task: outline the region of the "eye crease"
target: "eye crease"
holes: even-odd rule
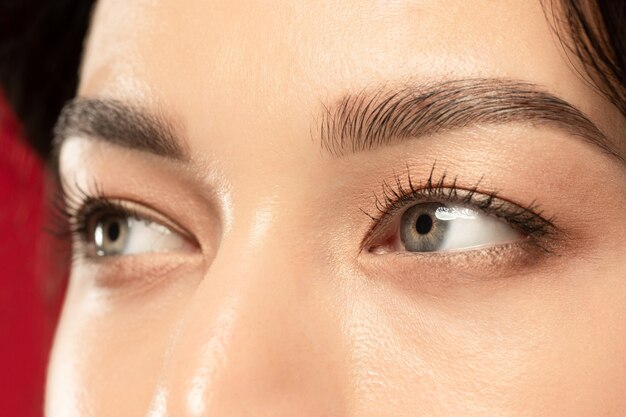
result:
[[[408,167],[405,180],[396,175],[394,184],[383,183],[382,197],[376,197],[375,204],[380,216],[373,216],[362,210],[366,214],[372,219],[373,225],[361,246],[368,251],[380,254],[390,252],[433,252],[442,253],[456,251],[473,250],[505,244],[529,242],[547,251],[546,239],[556,230],[551,219],[545,219],[534,203],[524,207],[499,197],[497,192],[479,192],[479,185],[467,189],[459,187],[457,179],[448,182],[445,171],[437,182],[433,180],[435,165],[433,165],[428,179],[418,184],[412,179]]]
[[[434,163],[428,179],[417,186],[408,169],[405,180],[396,175],[394,184],[384,182],[382,197],[377,197],[375,204],[380,214],[376,218],[363,210],[372,220],[374,224],[362,243],[362,248],[374,253],[399,252],[443,253],[470,250],[525,241],[547,250],[545,236],[555,231],[552,221],[543,217],[534,203],[524,207],[498,197],[497,192],[479,192],[479,185],[469,188],[463,188],[457,185],[457,179],[448,182],[445,171],[437,181],[433,180],[435,169]],[[166,217],[161,222],[162,215],[143,215],[141,205],[121,200],[110,199],[97,189],[92,194],[79,189],[77,193],[64,195],[68,207],[67,212],[62,214],[71,226],[75,241],[86,257],[107,257],[178,251],[186,251],[189,247],[189,239],[175,227],[170,227]],[[147,209],[143,211],[148,213],[153,210]]]
[[[175,252],[186,252],[195,249],[194,241],[191,236],[164,216],[153,210],[140,204],[129,201],[108,198],[99,187],[95,186],[95,190],[87,191],[76,185],[62,190],[62,198],[65,202],[65,207],[55,212],[61,223],[70,226],[67,237],[72,239],[79,255],[85,258],[105,258],[152,253]]]

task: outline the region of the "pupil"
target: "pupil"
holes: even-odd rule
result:
[[[419,234],[424,235],[428,233],[432,230],[433,222],[431,216],[430,216],[426,214],[422,214],[417,218],[416,223],[416,229]]]
[[[119,221],[114,221],[116,222],[109,223],[107,233],[108,239],[112,242],[116,241],[119,238],[120,234],[120,228]]]

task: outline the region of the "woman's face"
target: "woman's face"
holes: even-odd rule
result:
[[[67,108],[60,122],[60,165],[74,237],[74,266],[50,367],[46,409],[49,416],[566,416],[626,415],[626,216],[625,121],[613,107],[581,78],[576,62],[563,49],[538,1],[404,1],[314,1],[247,2],[187,0],[100,1],[96,8],[81,67],[80,100]]]

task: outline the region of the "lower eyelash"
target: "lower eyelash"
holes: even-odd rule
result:
[[[469,188],[458,187],[457,176],[448,182],[448,173],[444,171],[438,179],[434,177],[436,162],[435,162],[426,181],[417,183],[413,180],[408,165],[404,179],[394,172],[394,183],[383,182],[381,195],[376,195],[374,204],[378,213],[373,215],[362,209],[360,210],[372,220],[373,225],[363,242],[361,247],[366,247],[377,233],[377,229],[384,228],[402,210],[411,205],[423,202],[445,202],[472,207],[478,209],[484,213],[503,219],[526,235],[538,240],[556,229],[553,218],[545,219],[535,200],[525,207],[499,197],[498,191],[485,192],[479,191],[481,180]]]

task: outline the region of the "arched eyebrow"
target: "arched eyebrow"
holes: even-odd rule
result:
[[[335,156],[339,156],[378,148],[395,142],[478,125],[522,124],[541,125],[560,129],[596,147],[621,161],[625,161],[618,148],[584,113],[571,104],[531,83],[504,79],[479,78],[455,80],[426,84],[407,84],[399,87],[385,86],[347,94],[330,105],[322,104],[322,110],[315,127],[324,150]]]
[[[108,99],[78,98],[71,101],[63,107],[54,130],[53,155],[58,159],[58,154],[64,140],[73,136],[79,136],[104,141],[128,148],[135,149],[171,159],[186,161],[190,156],[180,127],[175,124],[163,114],[149,110],[140,106],[126,103],[119,100]]]
[[[521,123],[550,126],[563,130],[625,163],[624,158],[616,145],[581,110],[534,84],[520,81],[496,79],[464,79],[426,84],[407,84],[400,87],[384,86],[344,95],[332,105],[324,105],[317,126],[321,146],[332,155],[337,156],[373,149],[399,141],[479,125]],[[165,116],[142,107],[111,99],[78,98],[68,103],[62,110],[54,132],[54,154],[58,156],[58,152],[65,138],[77,135],[102,140],[131,149],[135,149],[176,160],[189,160],[189,152],[181,129]]]

